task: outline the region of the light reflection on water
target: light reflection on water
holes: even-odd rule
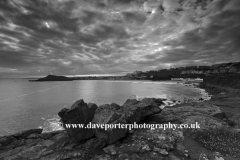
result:
[[[53,128],[58,117],[56,117],[57,113],[64,107],[69,107],[77,100],[82,99],[86,102],[92,102],[98,105],[115,102],[121,105],[129,98],[146,97],[153,97],[171,99],[181,99],[185,97],[190,98],[201,97],[201,93],[196,88],[183,86],[169,81],[160,82],[142,81],[104,81],[100,80],[96,81],[93,80],[87,81],[52,82],[28,82],[28,80],[23,80],[20,79],[16,80],[0,80],[0,134],[4,135],[28,129],[35,128],[39,126],[49,126],[46,124],[53,124]],[[52,118],[54,120],[48,120]]]

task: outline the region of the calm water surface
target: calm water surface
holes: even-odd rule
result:
[[[20,79],[0,79],[0,135],[5,135],[28,129],[36,128],[40,126],[43,126],[46,120],[53,118],[64,107],[69,107],[77,100],[82,99],[86,102],[93,102],[99,105],[106,103],[110,103],[114,102],[119,104],[123,104],[127,98],[131,98],[135,96],[146,97],[160,97],[170,99],[180,99],[184,97],[190,98],[201,97],[200,91],[195,88],[183,86],[170,81],[161,82],[139,81],[103,81],[99,80],[95,81],[94,80],[86,81],[52,82],[28,82],[28,80]]]

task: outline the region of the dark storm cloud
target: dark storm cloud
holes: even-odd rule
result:
[[[123,17],[123,18],[126,22],[127,23],[138,25],[142,25],[146,20],[147,18],[145,14],[138,12],[133,12],[127,11],[129,12],[124,12],[122,13]]]
[[[187,32],[181,36],[177,39],[171,41],[165,42],[165,45],[171,46],[173,49],[169,50],[164,58],[159,59],[160,62],[168,61],[177,62],[182,60],[186,60],[186,57],[191,60],[206,62],[212,62],[212,63],[220,61],[234,61],[240,59],[239,54],[240,32],[239,27],[240,29],[240,22],[237,21],[240,17],[239,11],[225,11],[211,17],[211,21],[216,23],[210,23],[207,27],[203,28],[198,28],[194,30]],[[184,47],[180,51],[177,47]],[[189,53],[188,56],[184,54]]]
[[[86,74],[109,73],[118,73],[136,70],[147,70],[175,66],[208,64],[226,61],[235,61],[239,59],[240,29],[240,0],[234,0],[128,0],[30,0],[0,0],[0,71],[1,75],[32,75],[37,74],[41,75],[49,73],[60,74]]]

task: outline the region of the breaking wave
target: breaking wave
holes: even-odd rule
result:
[[[65,130],[64,129],[61,125],[60,118],[58,115],[54,115],[53,117],[48,119],[45,121],[43,126],[41,126],[39,127],[43,129],[42,133],[43,132],[44,133],[49,132],[61,130]],[[43,117],[42,119],[44,119]]]

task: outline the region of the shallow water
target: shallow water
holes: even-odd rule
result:
[[[85,80],[79,81],[57,82],[28,82],[28,80],[20,79],[0,79],[0,135],[4,135],[18,132],[23,130],[35,128],[41,126],[49,130],[56,129],[56,121],[58,120],[57,113],[64,107],[69,107],[77,100],[82,99],[86,102],[93,102],[99,105],[106,103],[110,103],[114,102],[122,105],[128,98],[132,98],[153,97],[179,100],[185,98],[200,98],[203,94],[201,90],[192,87],[188,87],[169,81],[156,82],[148,81],[123,81]]]

